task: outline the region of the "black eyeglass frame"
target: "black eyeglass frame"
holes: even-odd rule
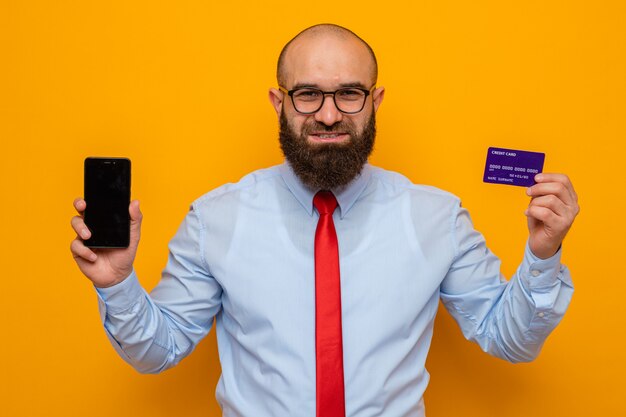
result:
[[[376,88],[376,85],[373,85],[369,90],[358,87],[345,87],[332,91],[324,91],[320,89],[312,87],[300,87],[295,89],[289,90],[279,85],[279,90],[285,93],[290,97],[295,110],[301,114],[316,114],[323,106],[327,95],[333,95],[333,102],[335,106],[341,113],[348,114],[355,114],[360,112],[364,109],[367,98]],[[300,90],[312,90],[320,92],[323,98],[319,106],[315,111],[305,112],[298,110],[293,98],[293,94]],[[337,104],[336,97],[336,93],[344,90],[358,90],[364,93],[364,99],[361,108],[357,111],[348,112],[341,110]]]

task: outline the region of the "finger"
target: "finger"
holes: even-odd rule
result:
[[[546,207],[540,206],[530,206],[526,209],[525,214],[529,217],[535,219],[541,222],[545,225],[554,225],[559,221],[560,217],[554,212],[550,209]]]
[[[529,206],[536,206],[548,208],[556,214],[560,216],[569,216],[569,207],[560,199],[554,195],[546,195],[538,197],[532,199]]]
[[[535,182],[540,183],[557,182],[563,184],[567,189],[575,202],[578,198],[571,181],[567,175],[558,173],[542,173],[535,176]]]
[[[572,222],[567,216],[560,216],[548,207],[537,205],[533,205],[528,207],[525,213],[528,217],[539,221],[544,224],[547,230],[550,230],[557,235],[564,236],[571,226]]]
[[[82,215],[86,207],[86,203],[85,200],[80,197],[75,199],[73,204],[78,213]]]
[[[532,197],[536,197],[548,195],[555,195],[560,199],[566,204],[572,206],[576,204],[576,196],[574,196],[564,183],[554,181],[556,182],[550,182],[538,183],[527,189],[527,195]]]
[[[132,221],[135,221],[140,223],[142,219],[142,214],[140,210],[140,204],[139,200],[132,200],[129,206],[129,213]]]
[[[91,237],[91,233],[89,229],[87,227],[84,222],[84,219],[80,216],[75,216],[71,219],[71,223],[72,227],[79,237],[80,237],[84,240],[88,239]]]
[[[87,260],[85,261],[93,262],[97,260],[97,255],[89,248],[84,245],[82,241],[78,239],[75,239],[71,242],[70,249],[75,259],[79,260],[80,259]]]
[[[133,200],[129,206],[129,213],[131,220],[130,224],[131,238],[133,242],[138,242],[140,235],[141,224],[143,216],[140,210],[140,204],[138,200]]]

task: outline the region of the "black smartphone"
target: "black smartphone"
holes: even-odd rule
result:
[[[86,202],[86,208],[84,214],[84,222],[91,232],[91,237],[83,242],[86,246],[96,248],[123,248],[128,247],[130,239],[130,217],[129,212],[131,177],[131,161],[126,158],[111,158],[89,157],[84,160],[84,198]]]

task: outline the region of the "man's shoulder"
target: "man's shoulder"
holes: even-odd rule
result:
[[[372,180],[379,185],[388,189],[390,193],[408,193],[413,195],[418,198],[431,198],[456,202],[460,201],[459,197],[447,191],[441,189],[434,186],[414,183],[404,175],[398,172],[385,169],[380,167],[370,166],[371,170]]]
[[[254,192],[258,187],[267,186],[274,186],[276,181],[280,179],[279,165],[270,167],[259,169],[249,173],[244,176],[237,182],[224,184],[206,193],[195,200],[192,205],[197,208],[218,201],[226,199],[237,198],[246,193]]]

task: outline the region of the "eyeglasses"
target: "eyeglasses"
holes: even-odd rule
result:
[[[322,108],[325,99],[327,95],[332,95],[335,105],[340,112],[347,114],[354,114],[363,110],[367,96],[377,87],[374,85],[369,90],[355,87],[351,87],[341,88],[335,91],[323,91],[319,89],[307,87],[288,90],[279,86],[279,89],[290,96],[295,109],[298,113],[305,114],[312,114],[317,112]]]

